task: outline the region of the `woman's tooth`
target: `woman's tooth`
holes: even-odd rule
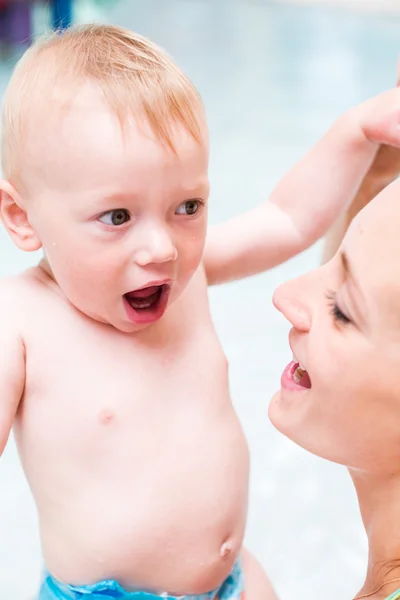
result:
[[[294,373],[293,377],[295,382],[299,384],[303,376],[305,371],[299,367],[298,367]]]

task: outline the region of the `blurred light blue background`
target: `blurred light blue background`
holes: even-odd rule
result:
[[[94,5],[88,0],[79,4],[76,16],[79,21],[95,19],[131,28],[149,37],[167,49],[197,85],[206,103],[211,134],[211,222],[217,222],[250,208],[267,197],[276,182],[345,109],[395,84],[396,64],[400,48],[400,12],[361,11],[255,0],[123,0]],[[365,541],[352,485],[345,469],[309,455],[275,432],[267,418],[268,400],[278,387],[281,372],[291,357],[287,341],[288,325],[271,306],[271,295],[276,285],[318,265],[322,243],[277,269],[249,280],[212,289],[210,295],[214,320],[230,362],[231,394],[248,438],[252,457],[250,511],[246,542],[265,567],[282,598],[338,600],[352,598],[362,581],[366,559]],[[41,562],[35,510],[19,464],[12,439],[0,463],[0,597],[5,600],[27,600],[34,595],[40,575]],[[2,227],[0,231],[0,276],[15,273],[37,261],[38,256],[25,254],[13,247]],[[0,63],[0,92],[6,87],[15,58],[9,56]],[[34,16],[40,27],[44,22],[41,8]],[[365,8],[371,0],[352,2]]]

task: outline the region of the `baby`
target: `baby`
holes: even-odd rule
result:
[[[242,546],[247,514],[249,463],[247,445],[229,396],[227,363],[213,326],[208,305],[207,286],[264,271],[304,249],[321,236],[356,193],[382,142],[400,147],[400,90],[392,90],[346,113],[317,145],[280,183],[269,200],[247,214],[207,231],[208,177],[208,136],[200,94],[167,55],[148,40],[112,26],[87,26],[52,37],[32,47],[16,68],[4,101],[0,217],[15,244],[24,251],[45,250],[39,266],[0,282],[0,453],[13,425],[21,459],[37,506],[46,569],[39,600],[109,598],[153,600],[157,597],[232,600],[244,597],[244,581],[247,600],[265,600],[275,597],[261,569]]]

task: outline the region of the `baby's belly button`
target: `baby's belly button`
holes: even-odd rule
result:
[[[232,554],[233,548],[233,541],[230,539],[228,539],[222,543],[220,550],[220,554],[221,558],[226,559],[230,558]]]

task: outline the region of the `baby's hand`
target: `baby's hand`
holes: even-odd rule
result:
[[[400,147],[400,60],[398,60],[397,69],[397,87],[363,104],[366,111],[361,120],[361,126],[364,133],[369,141],[381,144],[385,144],[391,146]],[[390,173],[394,172],[391,162],[398,163],[397,153],[388,148],[379,152],[379,160],[374,162],[379,163],[379,169],[384,166],[384,169],[388,168]]]
[[[396,147],[385,145],[381,145],[370,168],[367,176],[370,181],[370,185],[373,186],[374,196],[398,177],[400,173],[400,149]]]
[[[364,130],[366,136],[374,142],[380,143],[381,145],[369,170],[367,178],[377,194],[385,187],[398,177],[400,173],[400,155],[399,144],[395,143],[399,135],[400,122],[391,123],[394,129],[390,132],[396,139],[382,140],[388,133],[387,128],[390,127],[390,114],[385,128],[385,121],[379,121],[379,114],[371,116],[368,108],[365,119]],[[388,93],[391,95],[390,101],[398,102],[398,94],[400,87],[400,59],[397,66],[397,89]],[[400,110],[396,108],[397,104],[395,104],[394,117],[399,116]],[[380,98],[376,98],[369,102],[375,102]],[[388,145],[394,142],[394,146]]]
[[[393,146],[400,148],[400,88],[398,87],[374,98],[364,103],[355,110],[360,112],[360,118],[359,122],[363,133],[369,141],[377,144]]]

